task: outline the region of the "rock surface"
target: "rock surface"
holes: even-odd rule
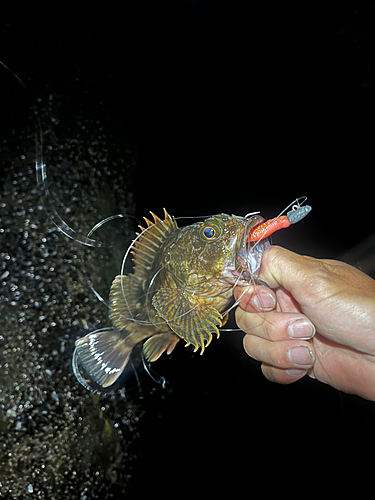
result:
[[[63,124],[62,112],[67,117],[62,98],[52,94],[38,97],[38,112],[40,123],[34,120],[16,134],[10,130],[1,147],[0,250],[0,309],[1,323],[0,346],[0,494],[6,498],[69,499],[116,498],[125,492],[135,456],[135,444],[138,438],[137,425],[143,411],[121,390],[115,393],[101,396],[88,392],[78,384],[71,370],[71,357],[75,339],[91,330],[109,325],[106,307],[94,297],[88,284],[89,278],[99,285],[109,267],[114,265],[114,254],[109,251],[100,253],[98,266],[92,267],[89,255],[84,266],[82,246],[62,234],[52,223],[50,210],[42,194],[43,188],[36,185],[35,162],[34,125],[43,131],[45,152],[49,153],[47,173],[51,174],[51,197],[72,226],[83,233],[112,211],[125,213],[132,210],[130,171],[135,152],[117,144],[114,135],[116,127],[105,114],[96,109],[94,128],[91,114],[76,109]],[[54,135],[53,127],[60,122],[59,135]],[[107,162],[111,162],[112,170],[108,170]],[[111,196],[102,196],[109,191]]]

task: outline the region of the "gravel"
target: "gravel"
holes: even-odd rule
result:
[[[131,171],[135,163],[135,153],[129,146],[116,143],[119,130],[99,102],[92,114],[78,106],[71,112],[72,102],[56,94],[43,93],[37,99],[39,121],[28,121],[25,127],[3,136],[0,153],[1,166],[0,237],[0,495],[9,498],[67,499],[116,498],[125,492],[131,474],[138,434],[137,427],[144,410],[128,396],[124,386],[113,393],[101,395],[88,392],[78,384],[71,370],[71,357],[75,339],[91,330],[109,325],[106,306],[95,298],[88,283],[90,278],[105,295],[112,270],[119,264],[114,257],[116,252],[82,253],[82,246],[62,234],[51,221],[51,212],[36,181],[34,165],[35,160],[34,125],[43,132],[52,199],[57,209],[75,230],[84,235],[97,222],[111,213],[131,213],[133,209],[131,189]],[[122,233],[128,237],[127,219],[122,219]],[[26,113],[33,118],[34,110],[31,106]]]

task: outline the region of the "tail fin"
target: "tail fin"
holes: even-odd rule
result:
[[[72,363],[74,372],[78,380],[87,388],[87,383],[83,382],[83,378],[78,369],[77,356],[85,370],[92,380],[104,388],[111,386],[118,378],[124,370],[127,363],[130,357],[134,344],[129,343],[129,337],[124,336],[124,331],[119,331],[109,328],[98,330],[76,340]]]

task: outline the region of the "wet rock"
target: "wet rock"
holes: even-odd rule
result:
[[[31,125],[16,137],[13,133],[3,142],[0,157],[1,164],[0,243],[0,307],[1,324],[0,347],[0,495],[6,498],[71,499],[98,498],[114,498],[125,493],[132,468],[138,436],[137,424],[142,415],[142,409],[129,398],[123,387],[114,393],[101,396],[88,392],[79,385],[71,371],[71,358],[75,339],[91,329],[109,325],[106,307],[95,298],[88,284],[89,277],[97,284],[103,283],[103,295],[108,284],[97,265],[94,272],[91,257],[86,257],[80,245],[63,235],[52,223],[50,210],[35,181],[34,129]],[[91,115],[79,111],[65,129],[61,127],[62,98],[50,95],[39,97],[39,115],[51,166],[51,193],[69,214],[69,223],[83,233],[112,211],[123,213],[131,211],[131,186],[130,163],[134,161],[134,154],[127,146],[127,153],[121,151],[109,126],[110,120],[102,109],[93,128]],[[107,268],[116,266],[112,252],[108,251],[94,257],[100,260],[105,275]],[[43,128],[51,112],[53,126],[60,126],[60,134],[52,136],[51,128]],[[119,167],[110,171],[106,164],[115,158]]]

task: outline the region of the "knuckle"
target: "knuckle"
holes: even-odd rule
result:
[[[236,322],[239,328],[246,333],[249,334],[255,335],[264,339],[274,341],[281,340],[283,329],[283,324],[280,324],[280,321],[276,321],[276,319],[281,320],[284,318],[275,318],[272,313],[249,313],[237,308],[235,315],[236,315]]]
[[[243,310],[239,308],[237,308],[235,312],[235,317],[238,327],[246,333],[248,333],[247,330],[247,318]]]
[[[246,333],[251,333],[255,331],[255,330],[259,325],[259,320],[257,320],[257,316],[259,316],[255,313],[249,313],[237,308],[235,315],[236,316],[236,320],[238,327]]]
[[[268,264],[270,264],[276,259],[280,256],[280,252],[282,251],[282,248],[278,246],[274,245],[273,245],[265,251],[262,256],[262,261],[263,261]]]
[[[248,355],[254,359],[259,361],[260,360],[257,355],[257,352],[254,345],[253,338],[251,335],[245,335],[244,339],[243,340],[243,344],[245,351]]]
[[[277,368],[263,363],[261,367],[262,372],[265,377],[271,382],[272,382],[284,385],[288,385],[294,383],[305,375],[305,373],[296,374],[295,376],[290,373],[286,370]]]
[[[278,346],[275,344],[266,340],[250,335],[246,335],[243,342],[245,350],[249,356],[256,360],[267,364],[273,366],[278,366],[280,363],[280,358],[278,354]]]
[[[262,363],[261,368],[261,370],[266,379],[270,381],[271,382],[278,382],[275,371],[272,368],[272,367],[264,363]]]
[[[282,359],[282,357],[280,353],[280,347],[278,342],[273,342],[270,346],[269,345],[266,353],[264,354],[268,356],[264,358],[271,366],[279,367],[277,366],[281,367]]]

